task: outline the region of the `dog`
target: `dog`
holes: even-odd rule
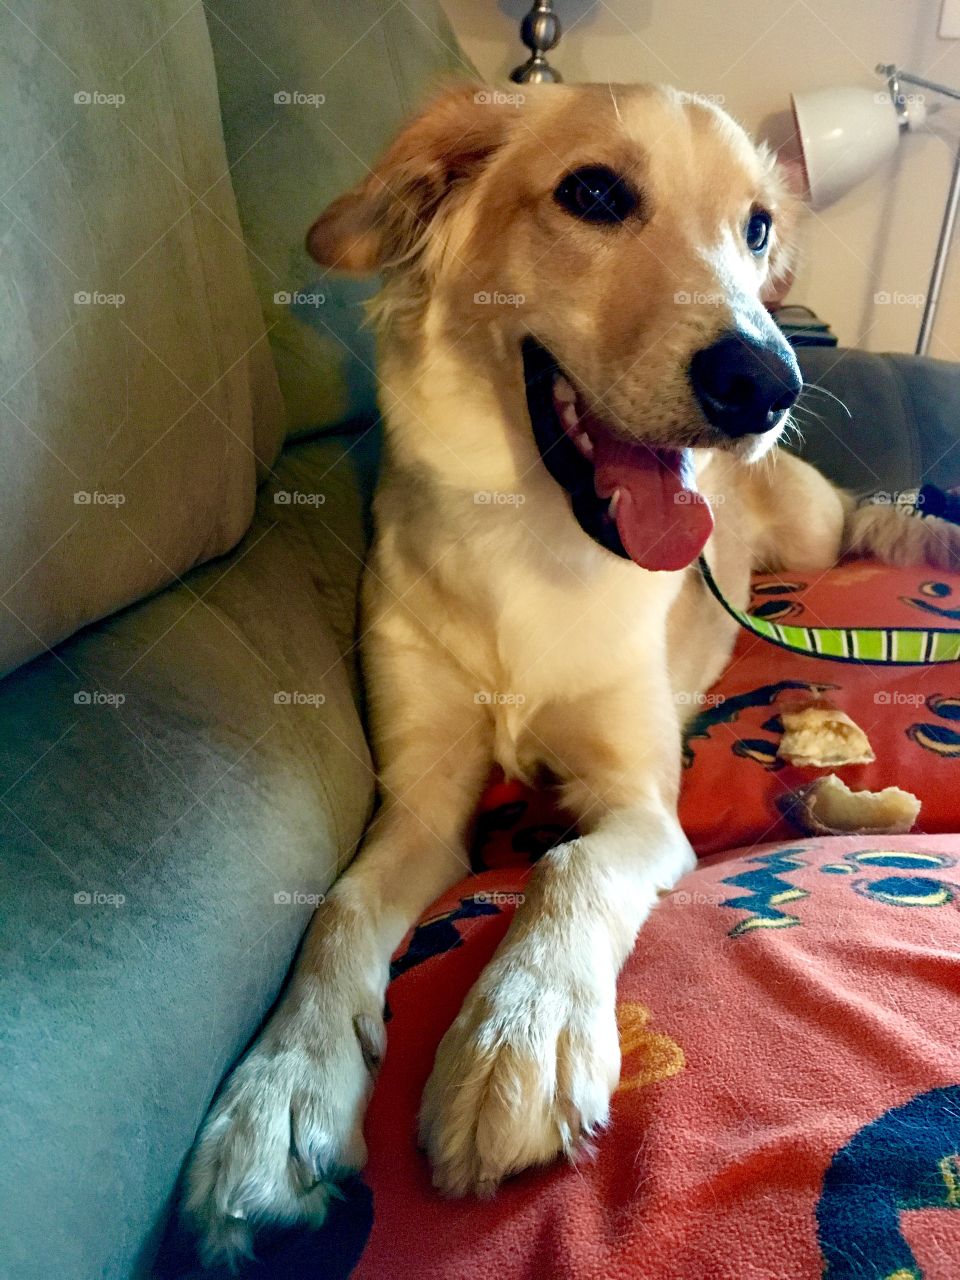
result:
[[[702,551],[729,601],[745,606],[751,570],[825,569],[850,552],[957,567],[957,546],[887,507],[861,508],[807,464],[777,447],[802,386],[797,362],[761,300],[791,262],[796,206],[772,158],[716,105],[665,88],[596,85],[525,87],[522,97],[467,84],[448,88],[402,131],[370,175],[326,210],[308,233],[308,250],[324,267],[385,278],[373,308],[388,456],[375,505],[377,532],[364,584],[363,649],[381,804],[360,852],[314,916],[288,989],[261,1036],[228,1080],[201,1132],[187,1174],[186,1208],[208,1261],[247,1250],[258,1224],[323,1221],[333,1177],[364,1163],[363,1113],[386,1042],[382,1015],[390,956],[421,911],[469,869],[464,838],[490,767],[556,787],[580,834],[543,856],[506,936],[441,1042],[423,1099],[419,1131],[441,1193],[490,1195],[510,1174],[578,1151],[605,1126],[621,1063],[614,1004],[617,975],[648,913],[695,861],[677,817],[683,715],[725,669],[737,625],[708,594],[695,564]]]

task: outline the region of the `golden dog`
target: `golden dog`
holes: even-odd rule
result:
[[[617,974],[651,908],[695,860],[676,817],[682,714],[725,668],[736,626],[707,593],[695,565],[701,548],[730,601],[744,606],[752,568],[826,568],[847,550],[875,551],[892,559],[956,563],[956,549],[884,508],[860,509],[805,463],[775,449],[802,383],[794,357],[760,300],[789,257],[794,208],[773,163],[721,109],[669,89],[599,86],[528,88],[514,96],[466,85],[446,92],[401,133],[373,173],[323,213],[308,235],[309,252],[326,267],[385,276],[375,313],[389,457],[376,503],[377,534],[365,583],[364,654],[382,802],[359,855],[315,915],[289,988],[264,1032],[225,1086],[200,1136],[189,1173],[187,1207],[210,1258],[248,1246],[257,1223],[323,1220],[331,1175],[363,1164],[362,1113],[386,1042],[382,1014],[390,956],[417,915],[469,869],[464,838],[490,766],[553,783],[579,820],[579,837],[544,856],[508,933],[441,1043],[423,1101],[420,1129],[439,1190],[491,1194],[505,1176],[576,1149],[604,1125],[621,1063],[614,1006]]]

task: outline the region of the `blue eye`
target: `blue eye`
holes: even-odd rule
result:
[[[745,242],[753,254],[760,254],[767,248],[772,221],[771,215],[765,210],[757,210],[750,217],[745,228]]]
[[[573,171],[564,177],[554,192],[554,199],[566,212],[586,222],[598,224],[612,224],[621,223],[639,208],[641,198],[619,174],[604,166],[588,166]]]

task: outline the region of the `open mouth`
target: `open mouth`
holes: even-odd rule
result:
[[[549,352],[532,338],[526,338],[522,347],[527,398],[534,437],[546,469],[569,496],[573,514],[585,532],[606,549],[649,570],[679,570],[694,562],[713,530],[713,517],[707,499],[697,490],[692,452],[687,448],[660,447],[624,439],[585,404],[585,399]]]

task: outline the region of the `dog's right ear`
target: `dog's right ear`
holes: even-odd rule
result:
[[[517,109],[504,94],[469,83],[444,92],[404,128],[367,178],[331,204],[309,230],[306,243],[309,254],[323,266],[362,275],[411,260],[434,229],[441,214],[452,208],[464,187],[505,139]]]

